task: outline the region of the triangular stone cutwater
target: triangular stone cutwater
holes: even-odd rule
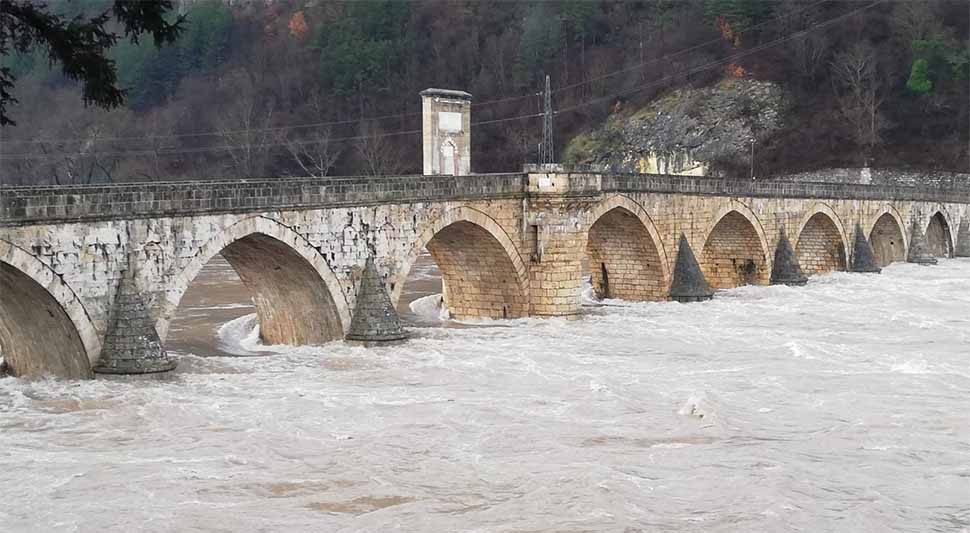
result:
[[[791,244],[784,230],[784,226],[780,230],[778,243],[774,254],[774,258],[770,280],[770,284],[801,285],[805,285],[808,281],[801,268]]]
[[[677,255],[669,293],[670,299],[680,302],[692,302],[708,300],[713,297],[714,291],[709,285],[683,232],[679,240]]]
[[[923,265],[933,265],[937,264],[937,259],[931,254],[923,232],[919,228],[914,218],[911,227],[909,247],[907,257],[907,262]]]
[[[144,374],[162,372],[173,370],[178,362],[166,354],[155,328],[155,323],[144,301],[142,293],[138,288],[136,270],[132,267],[136,261],[129,254],[128,267],[119,283],[99,361],[94,368],[94,372],[104,374]]]
[[[851,265],[851,271],[859,273],[881,273],[881,268],[879,266],[873,250],[869,241],[862,230],[861,225],[857,223],[855,227],[855,236],[853,246],[853,253]]]
[[[371,346],[402,342],[408,337],[386,290],[382,279],[371,256],[366,261],[358,291],[356,305],[349,332],[346,337],[347,341],[367,346]]]
[[[954,257],[970,257],[970,212],[966,215],[964,215],[963,220],[960,222],[957,234],[957,240],[954,252]]]

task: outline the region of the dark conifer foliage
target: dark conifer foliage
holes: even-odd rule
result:
[[[108,52],[120,39],[119,31],[134,44],[143,34],[152,35],[156,46],[175,42],[179,34],[181,18],[172,21],[166,16],[173,8],[172,0],[115,0],[110,7],[91,16],[80,14],[72,17],[54,12],[45,4],[26,0],[0,0],[0,54],[6,57],[11,52],[26,53],[39,50],[46,54],[50,64],[59,64],[63,75],[68,79],[81,82],[83,102],[108,109],[120,106],[124,103],[125,90],[119,87],[114,61],[109,57]],[[15,84],[16,76],[11,67],[5,64],[0,69],[0,126],[15,124],[8,111],[8,105],[17,101],[11,92]],[[109,25],[114,19],[119,28],[113,29]]]

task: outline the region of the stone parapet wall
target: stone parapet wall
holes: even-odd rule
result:
[[[255,179],[224,181],[194,181],[84,186],[0,187],[0,226],[64,221],[130,219],[134,218],[321,208],[429,201],[499,199],[523,195],[525,175],[521,174],[484,174],[461,176],[339,177],[309,178]]]
[[[602,192],[642,192],[762,198],[808,198],[831,199],[882,200],[950,201],[965,203],[970,202],[970,189],[956,189],[941,187],[918,187],[898,185],[869,185],[834,182],[816,182],[769,180],[751,180],[682,176],[662,176],[631,174],[602,175]]]
[[[83,186],[0,187],[0,226],[87,220],[110,220],[152,217],[323,208],[431,201],[494,199],[550,195],[559,197],[590,196],[613,192],[639,192],[746,197],[970,202],[970,189],[930,185],[915,186],[890,183],[869,185],[844,181],[811,182],[800,179],[761,181],[737,180],[704,177],[560,171],[538,167],[525,174],[489,174],[457,176],[341,177],[216,181],[197,181]]]
[[[945,171],[894,169],[862,168],[840,168],[838,169],[825,169],[782,176],[773,179],[778,181],[853,184],[879,186],[899,186],[925,188],[956,189],[970,189],[970,174]]]

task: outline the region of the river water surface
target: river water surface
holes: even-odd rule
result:
[[[367,349],[337,343],[315,348],[258,345],[252,306],[226,263],[212,262],[185,296],[168,347],[181,359],[178,370],[162,379],[87,382],[0,380],[0,530],[23,531],[970,531],[970,260],[943,260],[939,266],[891,265],[880,275],[832,274],[812,279],[806,287],[747,287],[720,292],[714,301],[698,304],[589,302],[580,321],[530,319],[464,324],[439,319],[436,302],[433,264],[418,268],[402,299],[415,338],[401,346]]]

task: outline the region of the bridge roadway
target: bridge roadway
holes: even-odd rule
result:
[[[156,183],[54,187],[8,187],[0,189],[0,349],[12,374],[90,377],[94,369],[107,372],[148,372],[170,369],[163,344],[184,292],[203,266],[218,253],[233,265],[253,295],[265,343],[316,344],[345,338],[353,327],[358,338],[372,333],[367,324],[398,299],[414,260],[426,247],[442,271],[446,302],[454,317],[576,316],[580,311],[579,290],[586,263],[599,295],[632,300],[668,300],[679,256],[690,271],[689,254],[712,289],[770,283],[777,252],[810,276],[834,270],[867,270],[854,259],[869,248],[879,265],[934,256],[970,255],[970,189],[758,181],[672,176],[603,174],[536,166],[522,173],[460,176],[340,177]],[[368,257],[381,283],[362,284]],[[376,294],[361,296],[359,288],[384,285]]]

